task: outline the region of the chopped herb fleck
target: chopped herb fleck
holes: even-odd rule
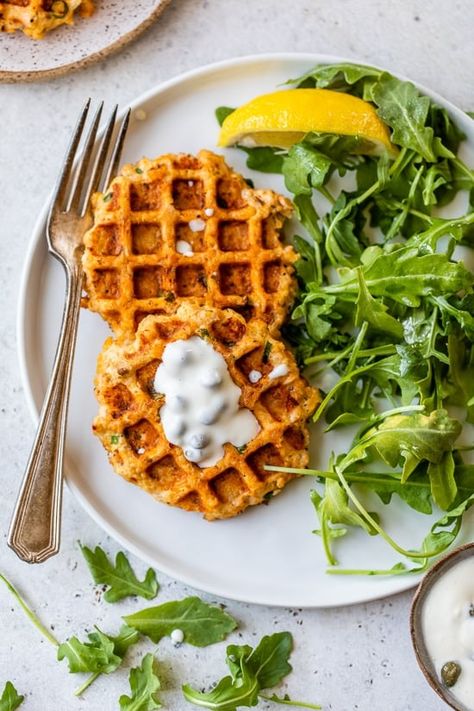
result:
[[[236,450],[241,454],[242,454],[246,451],[247,445],[243,445],[239,447],[236,447]]]
[[[139,167],[136,167],[135,172],[138,174],[143,174],[144,171]]]
[[[56,0],[52,4],[51,9],[51,13],[55,19],[62,19],[66,17],[69,11],[68,3],[63,0]]]
[[[270,341],[266,341],[265,343],[263,352],[262,357],[262,363],[265,363],[264,364],[268,363],[270,353],[272,349],[272,344]]]
[[[112,199],[113,196],[111,192],[110,192],[103,196],[103,202],[107,203],[108,202]]]
[[[110,443],[115,445],[119,443],[119,435],[111,435],[110,440],[112,442]]]

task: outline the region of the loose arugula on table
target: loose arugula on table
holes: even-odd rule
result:
[[[109,589],[104,593],[104,599],[111,604],[130,596],[139,596],[149,600],[155,598],[159,588],[155,572],[152,568],[148,568],[144,581],[138,580],[125,554],[121,550],[116,554],[115,565],[110,561],[105,552],[100,546],[96,546],[94,551],[82,544],[80,547],[91,573],[95,583],[108,585]]]
[[[156,697],[157,693],[160,689],[160,681],[154,669],[155,663],[154,657],[151,653],[147,653],[144,657],[140,666],[131,669],[129,677],[131,696],[123,695],[119,698],[120,709],[124,711],[154,711],[163,707]]]
[[[236,621],[220,607],[210,605],[197,597],[189,597],[182,600],[168,602],[161,605],[147,608],[123,618],[128,625],[157,643],[165,636],[169,635],[176,629],[183,630],[185,642],[198,647],[203,647],[221,641],[238,626]]]
[[[444,109],[418,91],[414,85],[373,67],[350,64],[318,65],[289,84],[298,87],[317,87],[350,93],[373,103],[380,117],[389,125],[398,152],[392,159],[387,155],[362,155],[367,146],[360,138],[310,133],[287,151],[270,148],[244,148],[250,169],[282,174],[305,234],[293,238],[300,255],[296,268],[300,289],[291,319],[284,332],[313,383],[330,373],[335,384],[326,390],[314,420],[325,419],[327,430],[351,426],[360,427],[348,451],[332,455],[326,470],[303,470],[325,488],[312,491],[311,498],[321,524],[315,532],[321,536],[328,563],[335,567],[334,542],[345,535],[349,527],[360,527],[370,535],[381,534],[388,544],[416,565],[397,564],[390,570],[342,570],[330,567],[331,573],[399,574],[422,570],[456,539],[464,514],[474,502],[474,465],[465,460],[465,448],[456,444],[464,424],[474,425],[474,273],[459,257],[459,247],[472,257],[474,242],[474,173],[457,154],[464,136]],[[405,549],[386,533],[377,516],[367,511],[353,485],[373,491],[387,505],[395,494],[417,512],[430,514],[435,503],[445,514],[434,524],[419,548]],[[465,214],[449,219],[440,217],[439,209],[452,201],[462,189],[470,195]],[[333,175],[353,174],[354,188],[335,191]],[[313,199],[318,193],[328,207],[318,213]],[[219,123],[233,110],[223,106],[216,112]]]
[[[61,661],[66,659],[71,673],[90,673],[89,677],[74,693],[78,697],[102,674],[110,674],[120,667],[129,648],[138,642],[142,634],[149,637],[156,643],[163,637],[172,633],[176,629],[182,630],[188,643],[198,647],[203,647],[221,641],[237,627],[237,622],[221,608],[209,604],[196,597],[189,597],[182,600],[169,602],[137,612],[124,618],[128,624],[123,624],[116,636],[108,635],[97,627],[87,635],[87,641],[81,641],[77,636],[73,636],[60,644],[34,613],[10,581],[0,573],[0,579],[7,587],[34,626],[57,648],[57,659]],[[132,697],[123,696],[120,700],[121,707],[130,711],[150,711],[161,706],[153,697],[159,686],[159,682],[153,670],[153,655],[146,655],[140,668],[132,670],[130,677]],[[4,692],[5,701],[16,698],[9,683]],[[0,711],[4,711],[1,704],[4,700],[0,699]],[[123,553],[128,568],[132,569]]]
[[[101,674],[109,674],[115,671],[122,663],[129,647],[137,643],[141,635],[135,630],[123,624],[117,636],[107,635],[96,627],[96,631],[88,634],[88,642],[81,642],[75,635],[59,646],[57,656],[59,661],[67,659],[70,673],[88,673],[92,675],[74,692],[76,696],[80,696]]]
[[[288,695],[279,698],[276,694],[270,697],[260,693],[265,689],[276,686],[293,669],[288,661],[293,647],[292,635],[287,631],[263,637],[256,649],[246,645],[228,645],[226,652],[226,662],[231,674],[222,678],[210,692],[199,691],[187,684],[182,687],[184,698],[198,707],[223,711],[234,711],[239,708],[256,706],[262,699],[286,705],[311,709],[320,709],[320,706],[291,700]]]
[[[16,689],[13,684],[9,681],[7,681],[3,690],[2,694],[0,698],[0,711],[15,711],[22,703],[24,699],[24,695],[19,695]]]

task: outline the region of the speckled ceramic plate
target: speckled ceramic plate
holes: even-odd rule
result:
[[[208,523],[199,516],[155,502],[149,495],[115,475],[98,440],[91,434],[91,422],[98,408],[92,392],[96,358],[109,329],[98,315],[83,311],[80,323],[71,394],[66,463],[67,483],[91,516],[123,545],[159,569],[195,587],[224,597],[263,604],[300,607],[334,606],[365,601],[407,589],[417,582],[416,577],[353,577],[328,575],[320,539],[311,532],[318,525],[308,494],[313,482],[307,477],[294,482],[266,506],[254,507],[235,519]],[[297,76],[318,62],[339,61],[334,57],[294,54],[240,58],[195,70],[161,85],[132,103],[132,118],[123,161],[135,161],[143,155],[155,156],[163,152],[196,151],[202,148],[215,149],[218,130],[213,111],[219,105],[236,106],[261,93],[273,90],[288,78]],[[44,236],[47,204],[35,228],[24,274],[19,311],[18,336],[23,380],[31,409],[36,419],[43,398],[56,345],[63,302],[64,282],[61,266],[48,256]],[[380,537],[369,537],[358,528],[336,547],[341,566],[355,568],[389,568],[399,559]],[[375,496],[368,501],[369,509],[381,511],[386,528],[405,547],[421,541],[430,525],[430,517],[417,514],[394,497],[393,504],[385,509]],[[331,450],[340,450],[349,443],[340,432],[324,434],[316,428],[312,434],[311,459],[315,468],[325,467]],[[251,176],[257,187],[270,187],[285,192],[281,176],[252,173],[246,167],[243,153],[231,148],[223,153],[236,170]],[[468,137],[466,160],[474,161],[474,133],[471,119],[437,95],[435,100],[449,110]],[[473,538],[474,516],[466,516],[465,539]],[[58,151],[58,168],[62,157]]]
[[[156,20],[171,0],[96,0],[97,10],[91,18],[83,19],[78,16],[73,26],[62,26],[47,35],[41,40],[33,40],[20,32],[9,34],[0,34],[0,82],[12,83],[22,81],[32,81],[54,77],[81,68],[98,61],[132,41]]]

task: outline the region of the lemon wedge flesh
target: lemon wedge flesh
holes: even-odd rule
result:
[[[224,119],[218,141],[218,146],[227,147],[237,143],[247,146],[269,146],[287,149],[300,140],[309,132],[325,133],[361,137],[366,147],[363,152],[377,154],[387,150],[392,156],[398,152],[391,142],[389,128],[378,116],[374,107],[369,103],[352,95],[324,89],[310,89],[284,90],[259,96],[238,108]]]

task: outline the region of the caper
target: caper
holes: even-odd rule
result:
[[[456,683],[461,673],[461,666],[457,662],[451,661],[447,661],[443,666],[441,670],[441,677],[444,684],[448,687],[453,687]]]
[[[53,17],[58,19],[62,19],[66,17],[69,11],[68,3],[64,0],[56,0],[52,3],[51,10]]]

